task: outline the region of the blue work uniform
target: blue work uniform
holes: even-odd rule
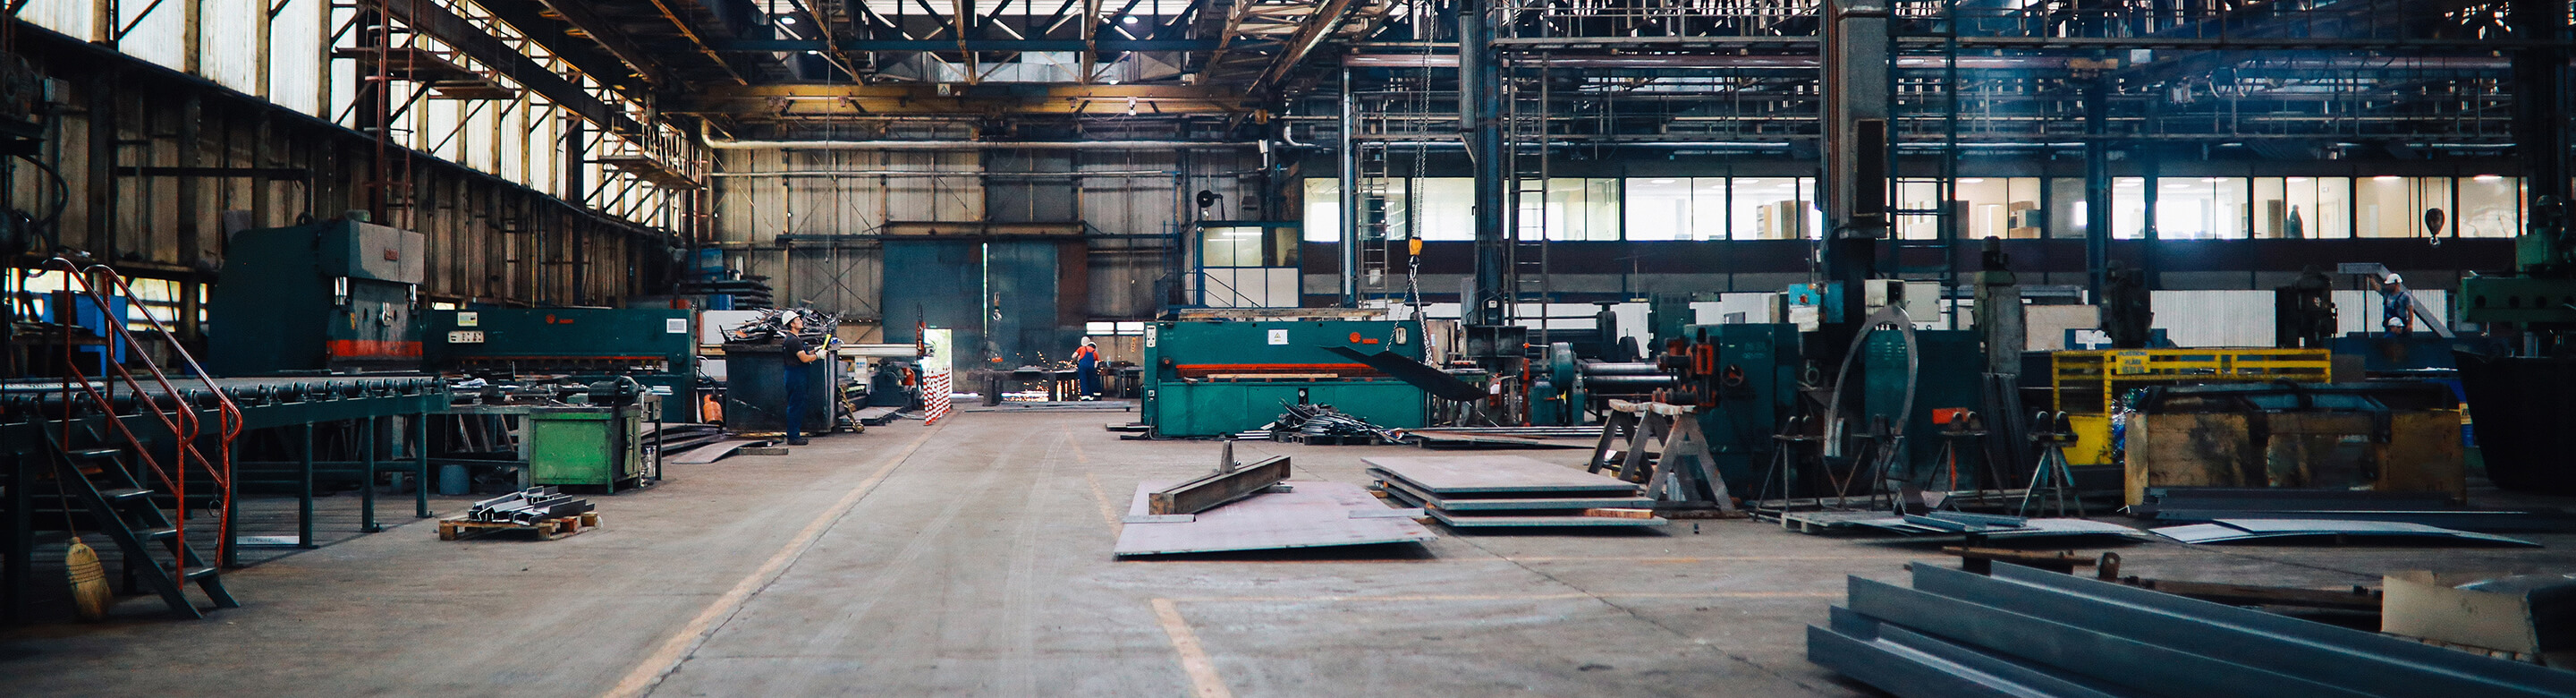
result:
[[[1085,345],[1078,348],[1075,353],[1075,360],[1077,368],[1080,394],[1084,396],[1097,396],[1100,392],[1098,373],[1098,354],[1094,347]]]
[[[785,434],[788,441],[802,440],[803,414],[812,375],[812,364],[801,360],[797,355],[808,350],[810,345],[800,336],[785,333],[780,341],[785,363]]]

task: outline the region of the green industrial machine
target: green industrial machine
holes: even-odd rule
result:
[[[424,235],[345,217],[299,226],[241,231],[231,236],[220,280],[211,291],[208,370],[223,376],[253,376],[326,371],[417,371],[422,357],[421,322],[417,314],[417,285],[425,279]]]
[[[1144,340],[1143,421],[1162,437],[1212,436],[1259,428],[1277,419],[1286,404],[1322,404],[1386,428],[1416,428],[1426,425],[1426,397],[1422,390],[1335,351],[1335,347],[1373,356],[1386,351],[1418,362],[1423,356],[1422,339],[1413,323],[1389,321],[1318,320],[1244,321],[1219,320],[1148,323]]]
[[[1866,342],[1855,379],[1861,382],[1862,404],[1846,427],[1854,434],[1865,434],[1878,419],[1892,422],[1903,414],[1906,455],[1910,473],[1918,479],[1933,475],[1937,466],[1945,479],[1949,470],[1934,461],[1940,457],[1942,426],[1936,422],[1936,410],[1949,409],[1984,411],[1986,402],[1981,384],[1985,359],[1980,334],[1971,330],[1916,330],[1911,404],[1906,403],[1908,369],[1904,335],[1893,331],[1873,332]],[[1960,485],[1967,486],[1977,470],[1977,452],[1960,454]],[[1961,449],[1975,449],[1975,444],[1961,443]]]
[[[538,485],[602,487],[613,494],[622,485],[632,486],[643,477],[642,457],[637,442],[643,412],[638,405],[626,405],[610,407],[567,407],[535,408],[524,415],[530,484]]]
[[[1718,408],[1699,412],[1699,419],[1721,478],[1727,482],[1731,491],[1750,495],[1760,486],[1755,480],[1772,461],[1777,443],[1773,438],[1785,418],[1794,412],[1798,398],[1798,377],[1801,355],[1800,334],[1794,324],[1746,324],[1688,325],[1682,333],[1697,342],[1717,344],[1720,372]]]
[[[430,368],[442,371],[567,376],[581,383],[612,376],[630,377],[661,398],[663,420],[671,423],[697,422],[695,331],[692,311],[672,308],[516,308],[480,306],[429,312],[425,357]]]

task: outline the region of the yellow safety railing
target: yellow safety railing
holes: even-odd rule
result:
[[[2285,381],[2304,382],[2329,382],[2332,357],[2327,349],[2197,348],[2191,349],[2140,349],[2054,352],[2051,357],[2053,409],[2074,414],[2107,414],[2117,397],[2137,388],[2159,385]]]

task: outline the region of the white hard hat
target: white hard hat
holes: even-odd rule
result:
[[[1084,346],[1094,346],[1094,341],[1088,337],[1082,337],[1080,340],[1080,344]]]
[[[2383,283],[2390,284],[2397,284],[2402,282],[2402,277],[2398,274],[2394,273],[2390,273],[2384,278]]]

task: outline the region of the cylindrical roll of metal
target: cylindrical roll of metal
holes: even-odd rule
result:
[[[1596,395],[1637,395],[1650,393],[1658,389],[1672,388],[1678,383],[1673,376],[1658,374],[1654,375],[1585,375],[1582,385],[1590,393]]]
[[[1587,376],[1626,376],[1663,375],[1662,369],[1652,362],[1594,362],[1583,364],[1580,368],[1581,373]]]

